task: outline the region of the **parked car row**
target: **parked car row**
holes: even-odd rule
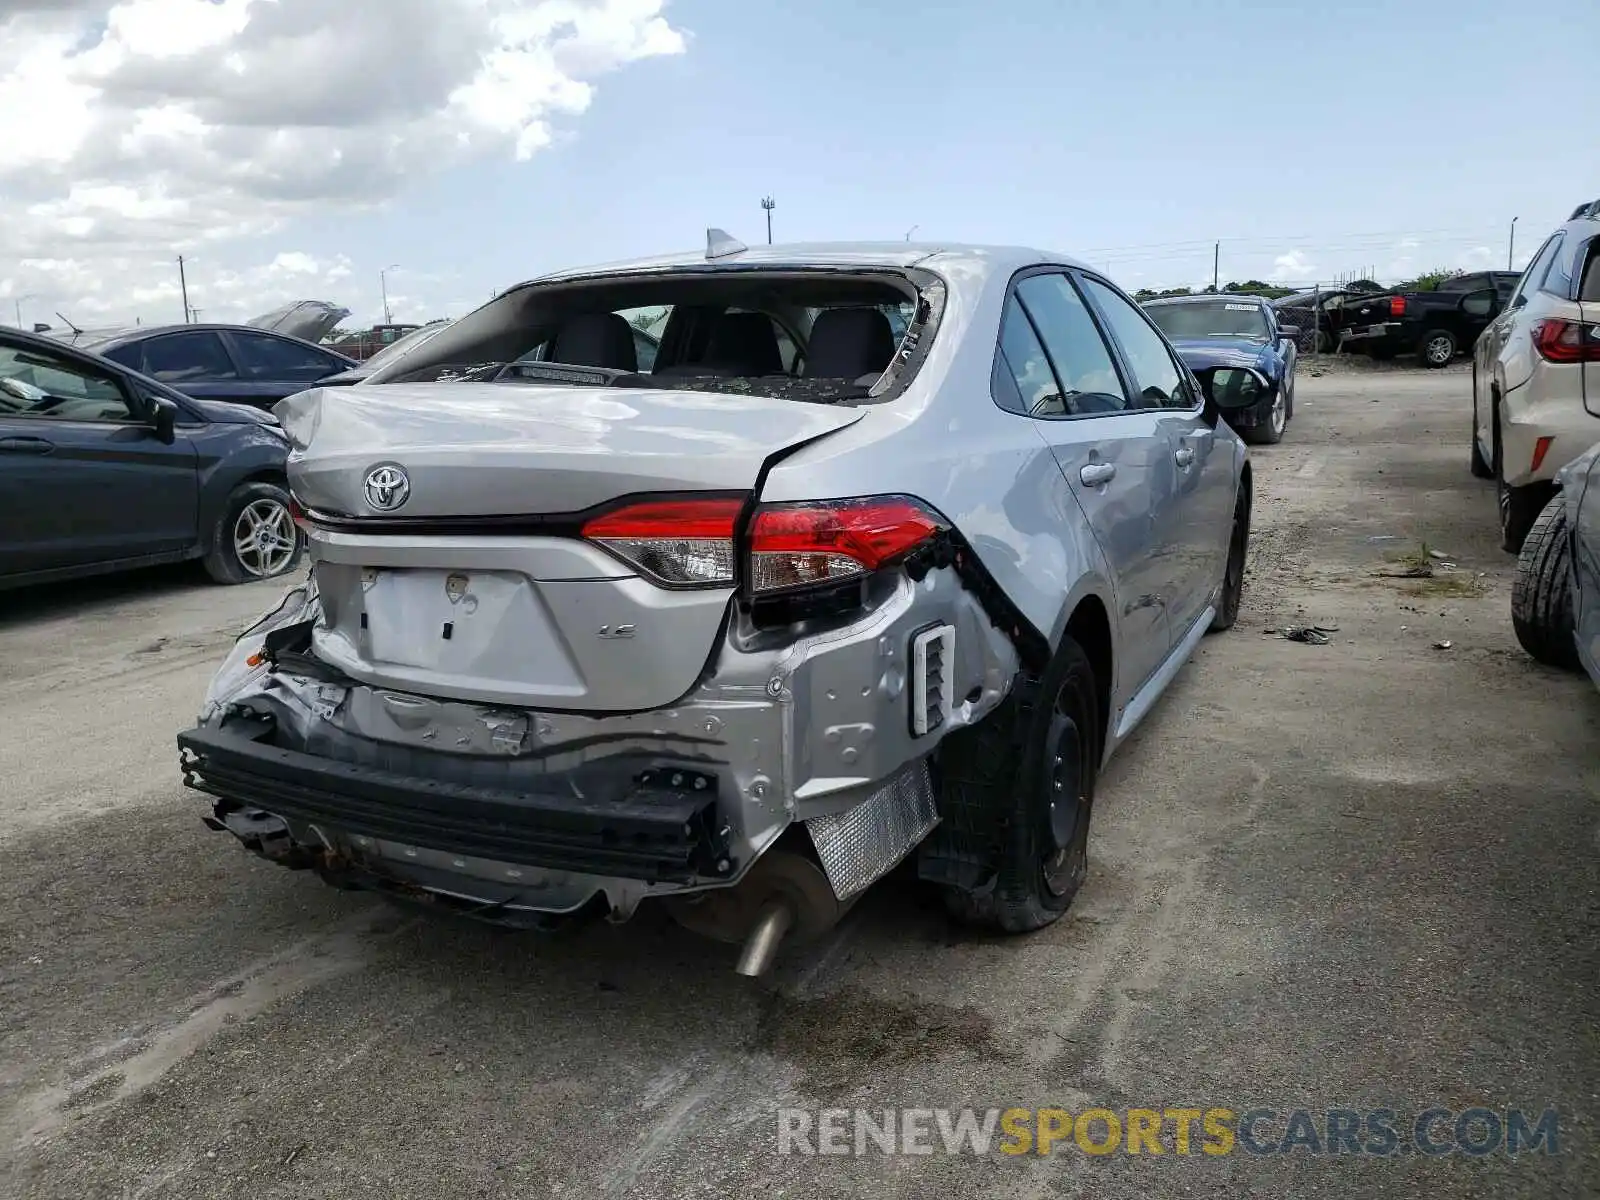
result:
[[[1520,643],[1535,659],[1551,665],[1585,669],[1600,687],[1600,200],[1580,207],[1535,253],[1503,311],[1475,342],[1473,367],[1471,473],[1495,481],[1503,546],[1519,555],[1512,604],[1513,625]]]

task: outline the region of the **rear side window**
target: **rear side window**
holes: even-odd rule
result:
[[[1586,264],[1583,271],[1578,298],[1583,303],[1600,302],[1600,235],[1588,242],[1586,254]]]
[[[1566,239],[1564,235],[1557,235],[1555,247],[1543,279],[1539,284],[1540,289],[1550,294],[1563,298],[1570,294],[1571,284],[1570,254],[1564,252]]]
[[[144,373],[164,382],[177,383],[237,379],[237,373],[218,335],[210,331],[196,331],[159,336],[144,343]]]
[[[1017,285],[1016,292],[1039,334],[1061,388],[1059,411],[1049,415],[1086,415],[1119,411],[1127,406],[1127,399],[1110,352],[1084,301],[1064,274],[1051,273],[1027,277]]]
[[[1190,409],[1195,401],[1185,375],[1180,371],[1164,338],[1138,308],[1099,280],[1087,278],[1084,285],[1105,317],[1135,377],[1139,400],[1135,407]]]
[[[1046,416],[1066,414],[1060,388],[1042,344],[1015,295],[1007,303],[1002,321],[999,352],[993,379],[995,400],[1002,408],[1025,415]]]
[[[307,345],[269,335],[235,332],[231,334],[242,366],[248,374],[258,379],[311,382],[344,369],[341,362]]]
[[[1518,284],[1514,299],[1524,299],[1530,288],[1538,286],[1549,266],[1550,260],[1560,245],[1561,235],[1557,234],[1543,245],[1525,270]]]

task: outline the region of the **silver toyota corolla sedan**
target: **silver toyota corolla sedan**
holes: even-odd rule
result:
[[[198,724],[179,737],[185,782],[212,797],[211,823],[267,857],[336,882],[504,923],[543,927],[597,915],[620,921],[654,898],[691,928],[743,945],[739,969],[759,974],[783,938],[826,930],[872,882],[909,857],[964,921],[1011,932],[1040,928],[1064,912],[1083,880],[1096,775],[1209,631],[1232,625],[1240,603],[1251,506],[1250,463],[1212,397],[1242,391],[1189,371],[1140,308],[1098,272],[1072,259],[1026,249],[865,244],[747,248],[712,230],[706,252],[555,274],[510,289],[355,388],[311,389],[276,409],[292,441],[289,478],[313,564],[310,578],[243,636],[213,682]],[[657,338],[651,363],[639,361],[635,330]]]

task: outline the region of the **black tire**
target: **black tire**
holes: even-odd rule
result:
[[[995,873],[975,889],[943,886],[946,907],[955,919],[973,928],[1010,933],[1030,932],[1053,923],[1067,910],[1086,876],[1088,833],[1101,748],[1101,715],[1092,663],[1070,634],[1062,642],[1036,689],[1037,703],[1025,707],[1013,696],[978,726],[952,735],[940,748],[941,810],[977,831],[980,842],[992,835]]]
[[[1259,420],[1257,424],[1239,429],[1240,438],[1250,445],[1273,445],[1281,442],[1288,420],[1287,398],[1276,394],[1271,404],[1265,410],[1258,410]],[[1279,409],[1280,400],[1283,406]]]
[[[1559,496],[1550,500],[1533,523],[1523,543],[1515,571],[1511,606],[1513,626],[1518,642],[1538,663],[1575,671],[1581,666],[1575,643],[1571,583],[1571,548],[1563,502]]]
[[[1447,329],[1433,329],[1424,333],[1417,343],[1416,354],[1420,364],[1431,369],[1441,369],[1450,365],[1457,353],[1458,345],[1455,335]]]
[[[210,547],[202,562],[214,582],[231,585],[283,576],[299,564],[304,545],[303,538],[289,516],[289,495],[281,485],[265,481],[243,483],[234,490],[221,510],[210,537]],[[270,522],[269,533],[262,536],[254,551],[241,548],[248,511]],[[292,546],[285,545],[286,539],[292,539]]]
[[[1242,599],[1245,568],[1247,563],[1252,501],[1248,480],[1240,479],[1224,576],[1216,614],[1209,628],[1210,633],[1222,632],[1232,628],[1236,622]]]
[[[1505,483],[1500,471],[1496,471],[1497,487],[1497,499],[1502,537],[1502,548],[1508,553],[1519,554],[1531,529],[1549,500],[1552,492],[1552,484],[1539,483],[1520,487],[1511,487]]]
[[[1492,463],[1485,459],[1477,441],[1478,416],[1477,401],[1477,384],[1476,367],[1474,369],[1472,425],[1470,435],[1470,470],[1473,477],[1486,480],[1495,478],[1495,472]]]

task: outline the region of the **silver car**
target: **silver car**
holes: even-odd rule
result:
[[[1584,670],[1600,688],[1600,445],[1595,445],[1560,470],[1555,478],[1557,492],[1538,516],[1522,545],[1513,584],[1512,610],[1514,630],[1521,645],[1533,658],[1548,665]]]
[[[270,858],[348,884],[503,923],[543,927],[597,915],[620,921],[654,898],[691,928],[743,945],[739,970],[759,974],[784,936],[822,932],[873,882],[906,858],[974,925],[1023,932],[1056,920],[1082,883],[1096,776],[1210,630],[1230,627],[1240,604],[1251,508],[1251,465],[1212,397],[1244,390],[1189,371],[1140,308],[1094,269],[1068,258],[1017,248],[848,245],[746,248],[713,230],[705,253],[565,272],[512,288],[354,388],[311,389],[277,407],[292,442],[290,482],[313,564],[310,580],[243,636],[211,686],[199,724],[179,737],[185,781],[214,799],[209,823]],[[632,330],[660,330],[654,362],[642,371]]]

